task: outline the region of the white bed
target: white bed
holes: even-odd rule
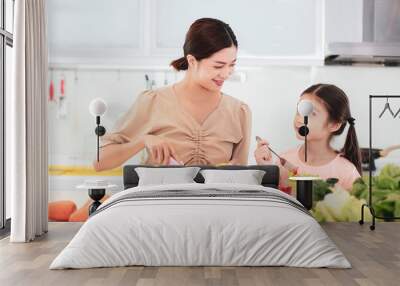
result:
[[[108,267],[135,265],[158,266],[276,266],[350,268],[350,264],[343,254],[330,239],[318,223],[294,198],[273,188],[254,185],[224,184],[185,184],[146,186],[138,186],[116,194],[106,201],[98,210],[81,228],[72,240],[50,265],[50,269]]]

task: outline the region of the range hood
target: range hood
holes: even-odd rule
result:
[[[361,17],[355,20],[362,23],[351,23],[360,27],[360,32],[359,41],[336,41],[328,42],[326,51],[325,64],[332,65],[375,64],[387,66],[400,66],[400,0],[362,0],[359,7],[362,11]]]

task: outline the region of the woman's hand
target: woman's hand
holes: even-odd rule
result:
[[[171,158],[178,162],[180,162],[173,147],[163,138],[159,136],[153,135],[144,135],[144,145],[149,155],[151,162],[155,164],[169,165],[170,159]]]
[[[272,164],[272,155],[269,149],[268,148],[269,142],[264,139],[260,139],[262,140],[257,140],[257,148],[254,153],[255,158],[258,165]]]

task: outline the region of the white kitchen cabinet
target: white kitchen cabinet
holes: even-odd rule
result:
[[[186,31],[193,21],[202,17],[218,18],[230,24],[237,36],[240,47],[240,55],[244,57],[313,57],[318,55],[320,46],[321,18],[321,0],[299,0],[295,1],[285,0],[260,0],[240,1],[218,0],[188,0],[184,1],[178,0],[151,0],[152,4],[152,30],[154,37],[152,48],[154,54],[168,55],[182,50]]]
[[[92,60],[102,62],[120,58],[127,58],[143,54],[144,32],[143,4],[141,0],[120,0],[116,1],[106,0],[47,0],[48,27],[48,39],[50,59],[60,62],[65,61],[85,61]]]
[[[113,63],[146,66],[165,66],[173,59],[182,55],[182,48],[186,32],[193,21],[202,17],[214,17],[229,23],[237,36],[239,44],[239,66],[260,66],[272,64],[310,64],[323,62],[323,34],[324,0],[201,0],[120,0],[116,1],[106,0],[48,0],[49,26],[49,40],[50,60],[54,62],[97,63],[106,64]]]

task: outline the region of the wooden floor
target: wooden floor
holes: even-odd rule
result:
[[[332,223],[322,225],[329,235],[352,263],[353,268],[348,270],[336,269],[312,269],[281,267],[131,267],[76,270],[48,270],[49,264],[75,234],[81,225],[80,223],[50,223],[49,233],[43,237],[31,243],[25,244],[10,244],[8,238],[0,241],[0,286],[35,285],[66,285],[70,286],[81,285],[165,285],[169,286],[188,285],[304,285],[400,285],[400,223],[391,223],[378,223],[376,231],[370,231],[367,225],[361,226],[355,223]]]

